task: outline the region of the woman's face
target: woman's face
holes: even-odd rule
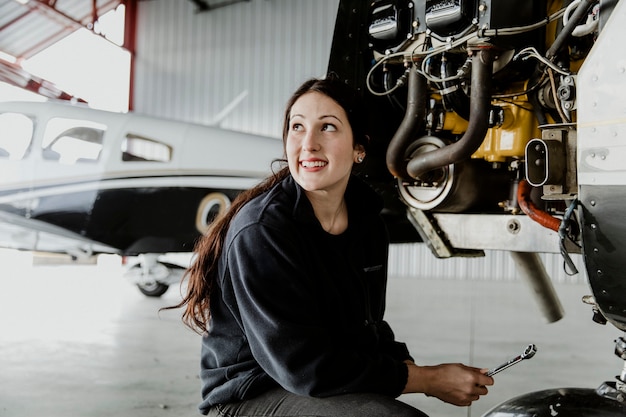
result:
[[[290,171],[297,183],[309,192],[320,191],[335,192],[343,194],[349,178],[354,161],[361,150],[358,145],[355,150],[352,130],[344,109],[331,98],[318,92],[308,92],[299,98],[291,108],[285,148]]]

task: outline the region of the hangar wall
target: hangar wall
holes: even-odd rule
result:
[[[425,244],[395,244],[390,248],[389,267],[389,276],[404,277],[412,277],[417,276],[421,278],[443,280],[507,281],[518,281],[521,276],[509,252],[492,250],[485,251],[485,257],[461,257],[442,259],[436,258]],[[572,253],[571,258],[579,273],[574,276],[565,271],[563,257],[559,254],[543,254],[539,255],[544,265],[546,272],[554,282],[563,283],[587,283],[587,278],[582,255]]]
[[[153,0],[138,2],[137,47],[134,96],[134,108],[136,112],[200,123],[210,123],[219,112],[240,94],[247,91],[247,96],[223,122],[223,128],[272,136],[280,138],[282,115],[285,102],[300,83],[312,76],[323,76],[326,71],[339,0],[252,0],[198,13],[193,2],[186,0]]]
[[[222,124],[224,128],[266,135],[279,138],[284,104],[294,89],[307,78],[325,74],[330,50],[338,0],[252,0],[197,14],[193,2],[186,0],[152,0],[139,2],[135,83],[135,111],[152,115],[199,123],[209,123],[229,102],[246,90],[247,96]],[[416,276],[437,279],[517,280],[518,274],[508,252],[488,251],[484,258],[436,259],[424,244],[393,245],[390,251],[390,276]],[[564,273],[562,260],[559,254],[546,254],[542,256],[548,273],[556,282],[586,281],[581,257],[574,258],[581,273],[573,277]]]

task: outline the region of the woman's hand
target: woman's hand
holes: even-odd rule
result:
[[[427,395],[436,397],[445,402],[459,406],[469,406],[474,401],[478,400],[481,395],[486,395],[488,392],[487,386],[493,385],[494,379],[483,374],[488,370],[466,366],[462,364],[444,364],[433,366],[418,366],[411,363],[407,363],[409,374],[407,384],[403,393],[424,393]]]

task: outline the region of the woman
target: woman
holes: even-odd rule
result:
[[[216,220],[196,248],[197,256],[189,271],[187,292],[179,307],[186,306],[182,317],[186,324],[203,335],[201,366],[202,394],[201,413],[216,416],[425,416],[420,411],[394,398],[403,393],[424,393],[454,404],[466,406],[486,393],[493,380],[479,369],[457,364],[416,366],[404,343],[395,341],[393,332],[384,319],[388,242],[385,226],[379,214],[382,204],[378,196],[362,181],[351,175],[352,165],[363,161],[368,138],[363,130],[365,121],[358,97],[343,83],[334,77],[306,81],[287,103],[283,132],[287,166],[258,186],[240,195],[224,216]]]

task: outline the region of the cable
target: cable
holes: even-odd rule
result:
[[[556,107],[557,111],[563,122],[568,123],[572,121],[569,118],[564,112],[560,103],[557,91],[556,81],[554,77],[553,71],[549,67],[547,70],[550,80],[554,103]]]
[[[520,34],[540,28],[560,18],[566,13],[566,9],[563,8],[544,19],[531,25],[510,28],[490,29],[478,29],[474,24],[467,29],[469,33],[455,40],[450,40],[437,46],[428,48],[428,45],[432,45],[431,36],[427,35],[425,42],[418,45],[410,52],[410,61],[413,62],[421,60],[421,66],[415,69],[429,81],[435,83],[449,82],[462,78],[467,75],[463,71],[459,71],[456,75],[444,78],[435,77],[427,71],[427,61],[444,52],[446,52],[465,44],[470,41],[476,39],[487,41],[489,37]],[[395,86],[388,90],[380,92],[374,90],[371,84],[372,75],[380,66],[389,61],[396,58],[402,58],[405,62],[407,61],[405,52],[397,52],[385,56],[375,63],[370,69],[366,77],[366,86],[369,92],[376,96],[385,96],[391,94],[404,84],[401,76],[398,80]],[[570,75],[552,63],[537,52],[535,48],[525,48],[516,55],[514,59],[518,58],[524,54],[534,57],[557,72],[563,75]],[[421,51],[417,51],[418,47],[427,48]]]
[[[547,25],[552,22],[561,18],[567,9],[562,8],[545,19],[530,25],[518,27],[509,28],[491,29],[485,29],[481,31],[481,35],[489,37],[493,36],[504,35],[514,35],[523,33],[537,29]]]
[[[577,274],[579,272],[566,249],[565,244],[565,239],[568,239],[577,246],[580,246],[570,237],[569,230],[570,232],[569,225],[575,209],[579,205],[579,201],[576,197],[566,210],[558,230],[560,251],[564,259],[564,270],[569,276]]]
[[[566,76],[571,74],[571,72],[562,69],[552,62],[546,58],[539,54],[539,52],[533,47],[526,47],[519,51],[513,58],[513,60],[517,60],[523,55],[528,55],[527,57],[523,57],[520,59],[525,60],[531,57],[536,59],[554,71]]]
[[[437,46],[429,50],[423,51],[417,51],[417,48],[424,47],[429,40],[417,46],[411,51],[410,56],[411,61],[414,62],[423,59],[421,67],[417,71],[433,82],[445,82],[459,78],[464,74],[454,76],[447,79],[442,79],[431,76],[424,69],[424,61],[432,57],[460,46],[473,39],[478,38],[477,32],[473,32],[456,40]],[[398,85],[394,86],[393,91],[389,90],[382,92],[375,91],[371,85],[371,79],[375,70],[376,70],[383,64],[394,58],[405,58],[405,52],[397,52],[383,57],[370,68],[366,77],[366,87],[371,94],[378,96],[384,96],[390,94],[395,91]]]
[[[370,93],[376,96],[385,96],[389,94],[394,91],[387,90],[389,91],[379,92],[375,91],[371,85],[371,79],[374,72],[377,68],[384,64],[388,61],[394,58],[401,57],[405,57],[403,52],[387,55],[379,60],[379,61],[375,63],[369,71],[366,77],[366,87]],[[392,90],[398,87],[397,82],[396,85]]]

